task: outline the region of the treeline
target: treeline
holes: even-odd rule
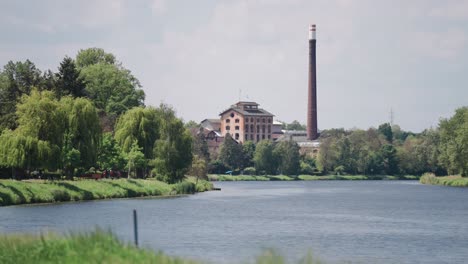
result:
[[[175,182],[181,180],[191,164],[192,158],[192,139],[181,119],[177,118],[173,109],[166,105],[161,105],[157,108],[144,106],[145,95],[138,80],[113,55],[97,48],[92,48],[79,51],[75,59],[65,57],[58,68],[57,74],[49,70],[42,73],[31,61],[19,62],[8,62],[0,72],[0,171],[2,176],[16,177],[29,175],[33,172],[53,172],[71,177],[99,170],[107,170],[122,171],[132,177],[156,176],[168,182]]]
[[[427,172],[431,172],[437,175],[457,174],[468,176],[468,107],[463,107],[456,110],[455,115],[448,119],[442,119],[438,127],[434,129],[427,129],[420,133],[414,133],[401,130],[399,126],[386,123],[381,125],[377,128],[370,128],[366,130],[355,130],[333,129],[322,131],[320,138],[320,148],[318,154],[314,158],[310,155],[300,155],[299,146],[293,141],[272,142],[267,140],[261,141],[256,145],[250,142],[240,145],[229,137],[226,138],[218,157],[210,162],[208,168],[209,173],[224,173],[228,170],[238,173],[262,175],[267,174],[279,174],[296,175],[300,174],[319,175],[329,174],[370,175],[421,175]],[[291,124],[300,129],[301,125]]]

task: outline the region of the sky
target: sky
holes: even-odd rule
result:
[[[393,121],[403,129],[418,132],[437,125],[440,118],[450,117],[458,107],[468,106],[468,0],[430,0],[354,0],[261,0],[255,1],[215,0],[144,0],[136,1],[114,0],[89,0],[73,1],[51,0],[31,1],[0,0],[0,67],[11,61],[23,61],[29,58],[41,70],[51,69],[56,72],[60,62],[66,55],[74,58],[80,49],[97,47],[114,54],[121,63],[139,79],[146,94],[146,105],[171,104],[185,121],[194,120],[198,122],[206,118],[217,118],[218,114],[239,100],[256,101],[263,108],[275,115],[275,119],[287,122],[295,120],[306,123],[308,63],[308,24],[317,24],[317,91],[319,129],[340,128],[352,129],[357,128],[366,129],[390,121],[390,112],[393,111]]]

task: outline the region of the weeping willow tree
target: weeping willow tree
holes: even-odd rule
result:
[[[189,132],[185,127],[182,121],[176,117],[173,109],[165,105],[161,105],[157,112],[161,122],[160,132],[161,138],[155,142],[154,152],[155,158],[152,162],[155,168],[155,172],[165,181],[171,183],[177,182],[183,179],[191,164],[193,159],[192,148],[192,138]]]
[[[4,167],[24,169],[30,170],[36,168],[49,169],[64,168],[70,172],[77,167],[89,168],[95,164],[101,136],[101,130],[96,109],[91,101],[83,98],[74,99],[70,97],[64,97],[59,102],[53,93],[48,91],[40,92],[33,89],[30,95],[23,96],[17,106],[18,126],[16,130],[3,132],[1,136],[1,149],[0,165]]]
[[[56,163],[59,153],[59,149],[57,146],[50,143],[30,136],[26,136],[16,132],[17,131],[5,130],[0,136],[0,166],[12,168],[12,177],[15,178],[15,169],[17,168],[30,170],[39,168],[52,169],[56,169]]]
[[[126,153],[130,152],[133,144],[136,141],[141,149],[146,159],[153,159],[153,149],[155,141],[160,137],[160,122],[158,112],[155,108],[149,107],[145,108],[141,107],[137,107],[128,111],[119,118],[116,125],[115,134],[115,139],[120,146],[123,152]]]
[[[61,146],[63,139],[62,135],[63,135],[65,128],[67,116],[63,108],[56,98],[54,93],[50,91],[45,91],[41,92],[36,89],[33,89],[30,95],[24,95],[17,106],[18,126],[16,132],[24,136],[28,136],[40,140],[46,141],[54,145]]]
[[[78,98],[74,99],[70,97],[64,97],[60,102],[67,118],[63,139],[66,139],[62,147],[64,153],[67,153],[62,157],[67,158],[66,155],[73,153],[74,158],[78,150],[79,154],[80,163],[73,163],[87,169],[96,164],[98,150],[102,134],[97,111],[93,104],[90,100],[83,98]]]

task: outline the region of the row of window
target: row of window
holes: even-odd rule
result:
[[[268,131],[268,133],[271,133],[271,126],[266,127],[266,125],[262,125],[261,128],[260,125],[257,125],[257,132],[260,132],[260,127],[262,132],[265,133],[266,128]],[[250,132],[254,132],[254,126],[252,123],[249,127],[249,125],[246,125],[244,130],[246,131],[244,132],[249,132],[250,129]]]
[[[267,123],[265,122],[271,123],[271,119],[269,117],[268,119],[262,118],[263,119],[257,118],[257,123],[260,123],[260,121],[263,123]],[[252,123],[254,122],[254,118],[246,118],[245,121],[247,123],[249,123],[249,119]],[[236,123],[240,123],[240,120],[239,119],[235,119],[234,122]],[[230,119],[226,119],[226,123],[230,123]]]
[[[271,123],[271,118],[266,118],[268,119],[264,118],[258,118],[256,119],[257,123],[263,122],[261,123],[267,123],[265,122]],[[248,118],[245,119],[245,122],[248,123],[249,123],[249,119],[252,123],[254,122],[254,118],[252,116],[250,119]]]
[[[239,123],[241,121],[239,119],[235,119],[235,123]],[[230,123],[230,119],[226,119],[226,123]]]
[[[267,133],[271,133],[271,126],[266,127],[265,125],[262,126],[260,131],[260,125],[257,125],[257,132],[260,132],[265,133],[267,128]],[[252,132],[256,132],[254,130],[254,126],[250,124],[250,130],[248,125],[247,125],[244,130],[246,131],[244,132],[249,132],[249,129],[251,133]],[[228,132],[231,128],[230,126],[226,126],[225,128]],[[234,130],[240,130],[240,128],[239,126],[235,126]]]

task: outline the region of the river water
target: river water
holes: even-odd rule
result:
[[[132,209],[138,210],[140,245],[147,248],[162,250],[167,254],[205,260],[215,263],[238,263],[250,260],[267,248],[273,248],[293,262],[310,252],[328,263],[468,263],[468,188],[460,188],[424,185],[411,181],[301,181],[297,182],[224,182],[214,183],[223,191],[215,191],[177,198],[165,199],[122,199],[46,205],[0,207],[0,233],[25,232],[42,232],[49,230],[61,232],[93,230],[97,226],[106,229],[110,229],[122,239],[128,241],[133,240]]]

